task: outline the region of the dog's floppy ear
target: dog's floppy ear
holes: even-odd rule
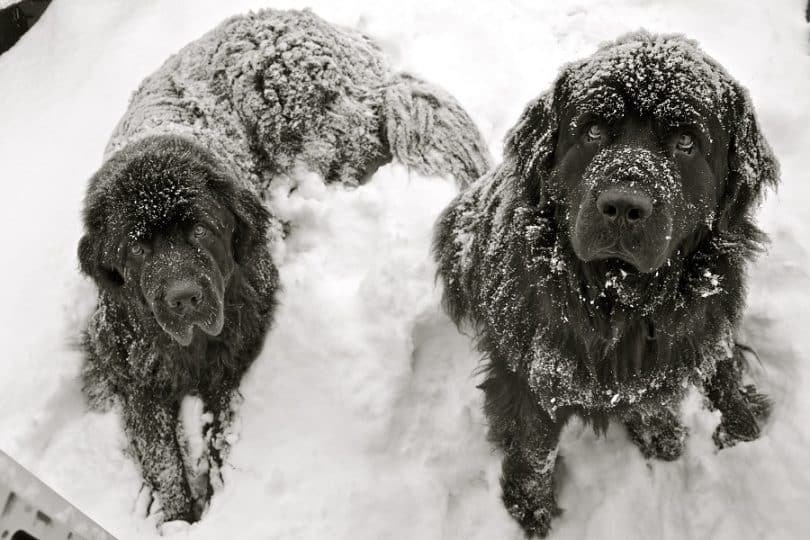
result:
[[[232,200],[231,210],[236,218],[236,226],[233,246],[235,260],[240,264],[250,259],[255,249],[261,244],[267,241],[267,234],[270,217],[270,213],[263,205],[257,195],[245,188],[239,188]]]
[[[769,187],[776,187],[779,179],[779,168],[778,163],[758,124],[748,91],[735,83],[736,97],[732,118],[728,157],[728,171],[724,192],[720,206],[720,215],[718,221],[721,230],[733,230],[747,221],[751,212],[760,200],[764,190]]]
[[[547,177],[552,166],[558,131],[558,115],[556,110],[553,89],[536,98],[527,105],[517,123],[507,134],[504,153],[505,159],[513,161],[516,170],[526,182],[525,186],[530,194],[540,199],[544,198]]]
[[[107,217],[103,199],[99,194],[99,178],[105,173],[104,167],[91,178],[83,215],[85,233],[80,240],[77,252],[81,272],[93,279],[99,288],[112,292],[119,290],[124,283],[124,277],[114,265],[112,261],[117,254],[113,253],[115,249],[111,240],[112,233],[106,228]]]
[[[91,232],[87,232],[80,240],[78,250],[78,257],[81,271],[85,274],[93,279],[99,287],[112,292],[117,291],[124,283],[124,279],[120,272],[113,266],[108,264],[104,260],[104,246],[100,236]]]

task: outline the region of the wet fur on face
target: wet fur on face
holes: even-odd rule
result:
[[[195,204],[197,215],[192,216],[184,223],[178,223],[149,237],[136,241],[123,240],[120,250],[124,253],[123,273],[125,290],[132,295],[133,301],[144,301],[162,329],[182,346],[189,346],[197,331],[199,337],[219,335],[224,325],[224,295],[235,268],[232,247],[235,219],[229,211],[214,201],[201,200]]]
[[[202,339],[219,335],[224,325],[225,293],[238,266],[237,258],[248,244],[256,245],[254,237],[263,238],[266,231],[267,213],[249,190],[237,191],[220,177],[212,162],[202,162],[193,146],[178,138],[161,137],[135,145],[106,166],[112,174],[103,169],[92,182],[87,201],[86,220],[90,228],[80,243],[79,255],[83,270],[108,294],[131,305],[143,320],[153,319],[162,330],[181,346],[188,346],[196,335]],[[118,161],[126,165],[117,171]],[[252,225],[245,222],[249,219],[256,219]]]
[[[637,32],[603,46],[592,56],[565,66],[551,89],[531,102],[508,135],[502,164],[463,191],[442,214],[435,229],[434,248],[447,313],[460,325],[471,326],[486,361],[484,388],[491,437],[504,451],[503,497],[508,509],[529,534],[545,535],[557,510],[552,481],[558,433],[570,415],[580,415],[602,431],[610,418],[624,422],[645,455],[670,459],[679,456],[685,434],[676,415],[687,382],[725,398],[710,401],[724,415],[715,440],[750,440],[758,436],[759,394],[741,392],[742,355],[733,338],[744,306],[744,270],[765,239],[750,217],[764,189],[777,183],[778,166],[758,127],[748,93],[694,42],[681,37]]]

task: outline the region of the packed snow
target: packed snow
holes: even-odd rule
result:
[[[526,103],[548,87],[562,64],[593,53],[599,43],[638,28],[688,34],[750,90],[764,132],[781,163],[782,187],[764,205],[759,224],[772,236],[771,250],[752,267],[743,340],[757,350],[761,363],[753,362],[751,376],[774,401],[774,412],[760,440],[717,452],[710,436],[719,419],[692,393],[682,411],[691,434],[684,457],[673,463],[645,461],[622,427],[614,424],[602,438],[577,421],[563,431],[557,499],[566,512],[554,522],[551,538],[805,538],[810,530],[810,410],[807,309],[810,284],[806,243],[810,214],[810,29],[803,19],[804,0],[741,3],[734,0],[613,0],[479,2],[370,0],[279,2],[55,0],[34,28],[0,59],[0,229],[4,234],[2,336],[5,349],[0,364],[0,447],[121,540],[158,537],[153,518],[146,517],[139,476],[116,414],[86,413],[77,378],[81,359],[75,342],[96,298],[93,285],[79,275],[76,255],[83,193],[133,89],[168,56],[233,13],[261,7],[311,7],[326,20],[363,30],[381,43],[396,69],[410,71],[454,93],[478,124],[495,154]],[[200,523],[163,530],[166,537],[191,538],[516,539],[523,536],[500,502],[500,455],[486,442],[473,343],[442,314],[429,249],[432,223],[457,190],[450,181],[409,174],[402,166],[386,166],[367,184],[349,191],[302,172],[291,195],[281,181],[272,205],[293,227],[285,243],[276,247],[284,291],[276,322],[263,352],[242,383],[243,400],[222,485]]]

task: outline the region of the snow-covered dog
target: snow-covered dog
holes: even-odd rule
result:
[[[261,203],[273,178],[301,167],[321,174],[326,181],[355,185],[365,180],[381,165],[394,158],[424,174],[451,176],[463,185],[487,171],[489,154],[473,122],[450,95],[411,76],[392,72],[376,45],[359,33],[330,25],[309,12],[266,11],[231,18],[175,55],[142,83],[111,139],[103,165],[90,183],[85,204],[85,234],[78,249],[81,267],[99,286],[98,305],[85,334],[84,391],[93,403],[120,403],[126,430],[146,482],[160,500],[162,519],[196,521],[211,494],[211,481],[222,462],[227,447],[225,434],[231,417],[231,400],[243,375],[260,350],[272,318],[278,279],[268,244],[281,238],[283,226]],[[204,401],[206,450],[189,438],[179,422],[181,401],[191,394]]]
[[[672,460],[680,456],[687,434],[678,419],[678,407],[689,382],[700,387],[723,416],[714,441],[721,447],[758,437],[768,400],[742,384],[743,350],[734,340],[744,302],[744,269],[765,239],[750,218],[764,188],[778,183],[777,163],[758,127],[748,93],[694,42],[679,36],[637,32],[601,47],[593,56],[564,66],[552,89],[532,101],[507,137],[503,163],[463,191],[440,217],[434,239],[446,309],[457,323],[470,323],[487,362],[483,387],[492,440],[504,450],[502,484],[504,505],[528,534],[546,535],[557,508],[552,481],[560,429],[572,415],[581,415],[603,431],[611,418],[623,422],[645,456]]]

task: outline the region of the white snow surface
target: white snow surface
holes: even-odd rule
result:
[[[804,0],[741,2],[734,0],[614,0],[473,2],[374,0],[263,2],[259,1],[55,0],[38,24],[0,59],[0,229],[3,235],[0,382],[0,447],[120,539],[151,538],[158,534],[137,498],[141,482],[116,415],[85,412],[77,378],[81,359],[75,339],[96,298],[93,286],[79,275],[76,257],[83,192],[132,90],[169,55],[228,16],[254,7],[310,7],[329,21],[362,29],[380,42],[398,68],[411,71],[451,91],[469,111],[498,155],[503,137],[529,99],[546,89],[563,63],[592,53],[600,42],[637,28],[689,34],[750,89],[762,126],[782,165],[782,188],[763,207],[760,222],[773,238],[770,250],[752,269],[744,336],[763,361],[750,374],[776,404],[761,439],[716,452],[710,436],[718,420],[693,394],[683,408],[691,436],[685,456],[673,463],[645,461],[622,427],[614,424],[603,439],[576,421],[564,430],[560,451],[565,461],[558,479],[559,502],[566,512],[555,521],[551,538],[772,539],[806,538],[810,529],[810,422],[807,243],[810,214],[810,30],[803,20]],[[481,392],[475,389],[478,354],[442,313],[429,250],[431,224],[456,191],[449,181],[409,174],[401,166],[386,166],[368,185],[352,190],[323,186],[319,178],[303,174],[293,196],[279,196],[274,205],[295,226],[278,256],[285,293],[264,350],[242,383],[243,400],[224,480],[203,520],[189,527],[166,527],[167,538],[522,539],[522,534],[500,503],[499,455],[486,441]]]

